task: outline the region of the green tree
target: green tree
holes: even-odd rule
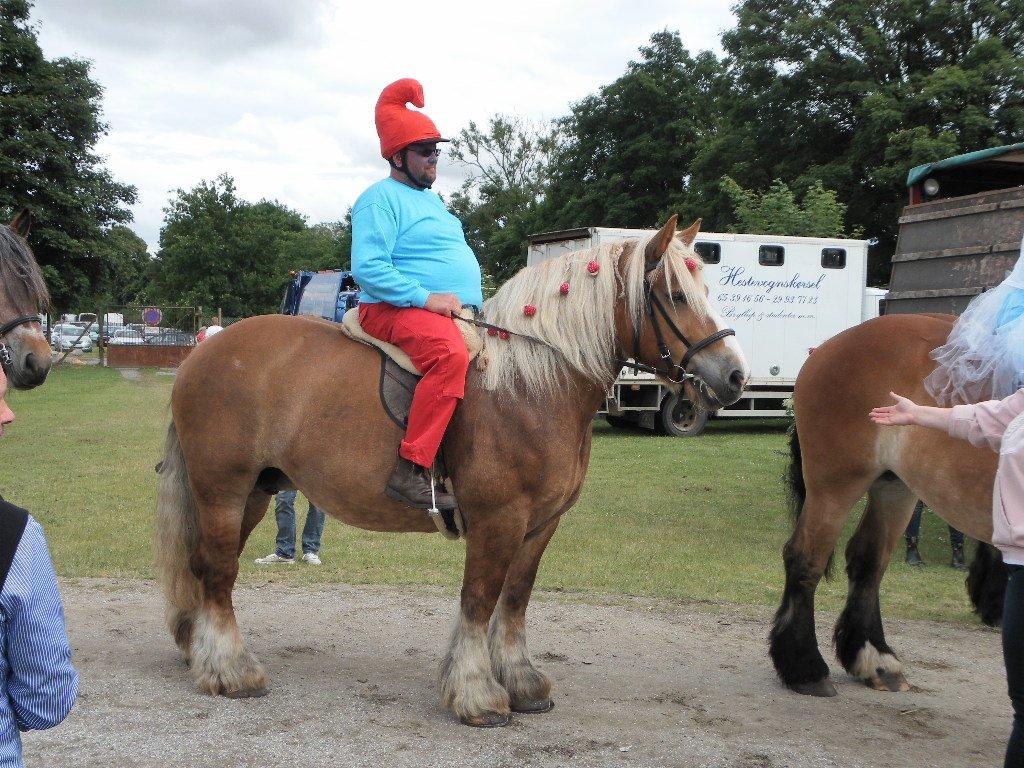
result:
[[[450,198],[449,207],[462,222],[468,242],[482,263],[486,284],[500,284],[525,265],[526,239],[538,222],[537,207],[543,196],[553,139],[547,126],[531,123],[519,117],[496,115],[490,119],[485,131],[472,122],[452,141],[452,157],[468,170],[469,174],[461,189]]]
[[[881,239],[873,254],[871,276],[875,281],[886,281],[901,207],[906,202],[905,177],[912,166],[962,152],[1017,141],[1024,132],[1024,0],[894,0],[882,4],[868,0],[744,0],[737,5],[738,26],[723,37],[734,95],[723,104],[726,129],[697,157],[696,170],[718,169],[750,188],[766,189],[773,179],[781,179],[800,192],[817,180],[838,192],[839,199],[848,205],[849,224]]]
[[[211,182],[203,181],[191,190],[178,190],[165,209],[165,222],[160,234],[160,250],[153,263],[153,299],[164,303],[222,309],[227,317],[240,317],[277,311],[291,270],[339,268],[344,261],[343,249],[350,246],[350,227],[343,223],[309,227],[301,214],[275,201],[246,202],[237,196],[233,178],[225,174]]]
[[[847,235],[844,223],[846,206],[837,200],[835,192],[824,188],[820,181],[815,181],[807,191],[801,203],[788,185],[777,179],[766,192],[761,193],[743,188],[732,177],[724,176],[721,182],[722,189],[732,202],[736,224],[731,227],[731,231],[753,234],[772,234],[792,236],[827,237],[861,236],[858,230]]]
[[[94,252],[103,272],[97,281],[96,296],[98,305],[121,305],[134,304],[146,301],[151,259],[145,241],[124,225],[116,225],[105,231],[95,245]]]
[[[349,208],[343,220],[315,224],[308,230],[309,236],[315,243],[296,255],[296,259],[307,265],[302,268],[311,270],[328,269],[351,269],[352,230],[351,217],[351,208]],[[318,258],[322,261],[309,261]]]
[[[693,58],[684,48],[677,32],[663,31],[652,35],[650,44],[640,49],[640,60],[630,62],[623,76],[573,106],[570,115],[559,121],[560,137],[551,166],[551,179],[542,213],[546,225],[561,228],[580,226],[651,227],[658,225],[670,210],[686,218],[704,216],[712,227],[720,222],[718,210],[704,210],[704,180],[693,176],[693,164],[697,153],[717,127],[719,110],[716,105],[725,84],[725,70],[713,54],[705,52]]]
[[[107,268],[101,263],[106,250],[101,244],[105,227],[132,219],[125,205],[135,202],[135,188],[115,182],[95,152],[96,143],[107,130],[101,119],[101,87],[91,78],[89,62],[65,58],[47,60],[38,44],[36,32],[29,22],[31,3],[26,0],[0,0],[0,216],[26,206],[36,219],[30,240],[48,283],[56,307],[67,309],[95,300]]]

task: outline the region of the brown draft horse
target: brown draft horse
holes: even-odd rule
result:
[[[47,378],[51,365],[50,347],[40,324],[38,313],[49,306],[49,295],[39,267],[26,240],[31,226],[31,218],[27,211],[23,210],[16,214],[8,226],[0,226],[0,364],[13,387],[24,390],[40,385]]]
[[[837,694],[818,648],[814,620],[814,591],[825,572],[851,507],[867,492],[868,502],[863,517],[846,548],[849,599],[835,626],[834,640],[838,659],[849,673],[877,690],[908,691],[903,666],[885,640],[879,607],[879,586],[893,550],[901,538],[919,497],[952,526],[983,542],[991,542],[991,501],[997,455],[924,427],[880,427],[868,420],[870,408],[891,402],[890,390],[924,404],[935,404],[922,383],[935,366],[928,353],[945,342],[956,318],[946,315],[895,315],[877,318],[843,332],[815,349],[798,375],[794,397],[796,428],[791,444],[790,484],[798,523],[784,550],[786,584],[770,638],[770,655],[784,684],[801,693],[822,696]]]
[[[531,664],[525,638],[525,613],[541,557],[563,513],[576,502],[588,467],[593,417],[627,355],[653,366],[661,363],[655,337],[666,330],[664,316],[652,327],[649,301],[660,303],[685,338],[705,341],[724,328],[707,298],[699,259],[691,248],[699,222],[675,237],[675,216],[649,239],[567,255],[521,271],[484,305],[485,321],[542,339],[544,343],[485,335],[486,371],[471,366],[465,394],[442,445],[450,478],[468,529],[461,607],[440,672],[441,701],[468,725],[487,726],[508,724],[511,712],[544,712],[552,707],[549,678]],[[362,529],[397,532],[432,532],[436,528],[425,513],[395,504],[382,491],[395,463],[401,432],[383,410],[378,393],[378,352],[345,337],[334,324],[301,317],[261,316],[239,322],[196,348],[181,366],[172,394],[172,417],[159,484],[157,555],[168,602],[170,629],[202,692],[232,696],[262,695],[266,687],[265,671],[240,636],[231,600],[241,550],[278,488],[295,487],[331,516]],[[687,370],[703,379],[703,401],[735,402],[749,372],[734,336],[711,341],[688,361]],[[684,357],[690,345],[672,335],[667,342],[674,360]],[[527,303],[537,307],[534,318],[523,313]]]

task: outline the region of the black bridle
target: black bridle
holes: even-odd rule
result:
[[[644,280],[645,302],[645,310],[650,319],[657,343],[659,355],[665,367],[661,368],[649,366],[635,362],[638,357],[643,325],[639,324],[634,328],[633,347],[633,361],[622,361],[623,364],[631,368],[660,376],[675,384],[681,384],[685,381],[697,377],[687,372],[686,367],[695,355],[709,346],[729,336],[735,336],[735,330],[731,328],[724,328],[696,342],[691,342],[675,323],[654,290],[646,274]],[[663,331],[658,319],[659,313],[672,334],[688,348],[678,363],[674,361],[671,351],[666,343]]]
[[[13,359],[9,347],[2,341],[3,337],[16,328],[22,325],[40,321],[38,315],[26,315],[17,317],[0,326],[0,365],[6,373],[10,371],[13,365]]]

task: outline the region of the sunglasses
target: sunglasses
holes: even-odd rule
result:
[[[408,149],[423,158],[438,157],[441,155],[441,149],[433,145],[411,145]]]

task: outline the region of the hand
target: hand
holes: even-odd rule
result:
[[[902,426],[916,424],[916,414],[919,406],[909,399],[891,392],[889,392],[897,404],[873,409],[869,414],[871,421],[879,425],[894,426]]]
[[[439,314],[450,317],[457,315],[462,310],[462,305],[459,299],[455,295],[448,293],[430,293],[427,299],[424,309]]]

